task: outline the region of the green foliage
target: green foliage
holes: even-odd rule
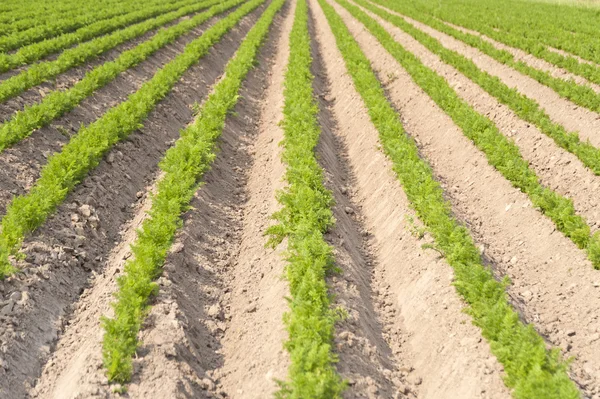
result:
[[[95,91],[111,82],[122,72],[138,64],[161,48],[187,33],[212,17],[228,9],[240,4],[243,0],[232,0],[225,2],[218,0],[211,0],[200,3],[204,7],[216,4],[211,9],[166,29],[161,30],[150,39],[123,53],[113,61],[101,65],[86,74],[84,78],[67,90],[51,92],[40,102],[15,113],[10,120],[0,126],[0,152],[30,135],[34,130],[44,126],[74,108],[83,100],[88,97]]]
[[[336,312],[332,309],[325,277],[334,267],[332,249],[325,241],[323,235],[335,223],[331,209],[333,202],[332,194],[323,186],[323,172],[316,159],[315,150],[321,133],[317,118],[319,110],[313,96],[311,67],[312,61],[308,28],[308,8],[306,0],[299,0],[296,7],[294,24],[290,36],[290,57],[285,76],[284,105],[282,126],[284,133],[282,160],[286,165],[285,180],[288,184],[286,188],[278,193],[278,200],[283,207],[272,216],[279,222],[267,230],[270,246],[276,246],[287,237],[286,268],[286,277],[289,283],[291,297],[289,301],[290,311],[283,317],[290,337],[284,346],[289,351],[291,360],[288,381],[280,383],[281,388],[276,396],[280,398],[321,398],[325,399],[339,398],[345,386],[336,372],[333,364],[337,361],[332,345]]]
[[[32,87],[56,76],[76,66],[80,65],[117,46],[183,16],[200,10],[207,7],[205,2],[198,3],[193,0],[185,0],[192,1],[192,5],[187,6],[175,11],[164,14],[157,17],[128,27],[108,35],[101,36],[95,39],[66,50],[59,55],[56,60],[46,61],[35,64],[20,73],[0,82],[0,102],[5,101]],[[12,54],[0,54],[0,72],[19,66],[23,62],[10,59],[19,53]],[[162,12],[178,8],[167,4]],[[156,9],[148,9],[149,13],[156,12]],[[48,42],[40,42],[40,47]]]
[[[181,138],[167,152],[159,166],[164,173],[157,185],[157,193],[153,198],[149,216],[144,222],[132,247],[133,257],[125,264],[124,273],[118,280],[119,289],[113,307],[116,315],[113,319],[103,318],[105,332],[103,344],[103,357],[109,380],[115,382],[127,382],[132,376],[132,359],[137,347],[137,335],[148,310],[148,299],[158,290],[154,280],[160,276],[167,252],[171,245],[176,232],[182,226],[181,215],[187,209],[201,178],[209,168],[215,156],[216,142],[220,136],[228,113],[237,103],[239,90],[246,75],[253,66],[256,56],[274,18],[285,0],[274,0],[245,38],[236,54],[227,65],[224,78],[216,86],[202,107],[194,123],[181,132]],[[215,33],[231,25],[245,14],[262,4],[264,0],[252,0],[225,19]],[[207,32],[202,37],[215,35]]]
[[[335,10],[324,0],[319,0],[335,36],[349,73],[368,110],[369,115],[379,134],[386,155],[391,159],[394,169],[415,211],[435,240],[435,247],[444,254],[454,271],[456,289],[468,304],[468,312],[472,317],[474,324],[481,328],[482,334],[489,342],[493,353],[503,365],[506,373],[505,380],[516,398],[579,398],[579,392],[567,375],[567,366],[561,359],[557,350],[546,350],[544,341],[531,326],[524,325],[507,301],[504,284],[495,280],[490,270],[484,266],[468,230],[454,219],[449,203],[444,199],[443,190],[435,179],[430,166],[419,157],[417,146],[404,130],[399,117],[387,98],[366,57]],[[343,0],[338,1],[371,29],[374,22],[358,8]],[[438,80],[432,81],[439,84],[437,90],[443,93]],[[378,36],[382,42],[388,39]]]
[[[548,46],[560,49],[600,65],[600,50],[597,38],[597,13],[589,10],[574,12],[574,8],[569,7],[530,5],[522,1],[499,2],[491,0],[446,0],[442,3],[430,2],[426,0],[407,1],[403,0],[377,0],[377,2],[398,11],[419,15],[427,14],[432,17],[477,31],[497,41],[512,47],[518,48],[596,83],[600,83],[600,66],[583,62],[571,55],[562,55],[550,50]]]
[[[489,163],[516,187],[528,195],[534,205],[554,222],[558,230],[571,239],[579,248],[586,249],[595,268],[600,268],[600,258],[598,237],[591,235],[590,229],[583,217],[576,214],[572,201],[541,185],[535,172],[529,168],[528,162],[521,156],[518,146],[501,133],[491,120],[475,111],[472,107],[458,96],[445,79],[421,63],[418,58],[406,50],[382,27],[359,8],[344,1],[344,6],[356,16],[407,71],[413,79],[452,119],[486,156]],[[538,108],[535,114],[537,104],[527,104],[528,99],[507,87],[497,79],[480,71],[471,61],[454,52],[445,49],[433,38],[406,25],[407,30],[429,47],[476,81],[501,96],[508,104],[515,100],[525,104],[525,112],[529,112],[531,106],[535,115],[540,116],[543,112]],[[578,138],[575,134],[561,134],[556,124],[551,124],[548,118],[554,139],[566,146]],[[594,155],[588,159],[600,168],[600,151],[588,145],[585,154]],[[375,7],[376,11],[386,15],[401,25],[402,18],[393,16]]]
[[[262,2],[258,0],[246,3],[225,18],[219,21],[186,46],[185,50],[161,69],[135,93],[131,94],[126,101],[110,109],[100,118],[86,127],[82,127],[76,135],[64,146],[60,152],[51,156],[41,172],[40,177],[28,193],[14,198],[7,208],[7,212],[1,222],[0,243],[0,277],[2,278],[13,271],[8,256],[17,252],[25,235],[37,228],[50,216],[71,190],[99,163],[103,156],[114,144],[127,138],[130,133],[142,126],[142,122],[155,107],[170,91],[187,69],[196,63],[227,32],[245,15],[257,7]]]
[[[0,51],[5,52],[36,42],[56,36],[60,36],[76,30],[78,31],[69,37],[82,37],[84,41],[88,32],[97,31],[100,26],[108,26],[104,20],[111,20],[115,22],[127,19],[120,16],[132,13],[139,9],[139,5],[131,2],[114,3],[108,8],[98,9],[94,3],[90,2],[75,9],[72,9],[54,20],[46,20],[45,23],[35,19],[28,19],[31,24],[30,29],[23,30],[10,33],[3,30],[4,34],[0,36]],[[99,34],[105,33],[100,29]],[[11,28],[11,24],[5,24]],[[67,43],[63,38],[62,42]],[[4,26],[0,25],[0,29]],[[93,24],[94,28],[90,28]],[[154,3],[159,3],[155,0]]]
[[[600,150],[587,142],[581,142],[577,133],[569,132],[561,125],[553,122],[536,101],[523,95],[519,94],[518,90],[510,88],[499,79],[480,70],[472,61],[461,55],[442,46],[438,41],[427,34],[415,28],[400,17],[390,14],[375,6],[369,1],[360,0],[358,3],[407,32],[431,51],[437,54],[447,63],[456,68],[501,102],[509,107],[521,118],[535,125],[544,133],[550,137],[561,147],[574,154],[589,168],[596,174],[600,175]],[[582,86],[571,80],[566,80],[554,77],[550,74],[532,67],[523,62],[515,61],[514,57],[508,51],[496,49],[493,45],[477,36],[456,29],[432,17],[411,11],[408,15],[471,46],[475,47],[496,60],[532,77],[541,83],[553,89],[560,95],[579,105],[596,112],[600,111],[600,95],[588,86]],[[371,0],[379,4],[399,9],[398,3],[392,3],[385,0]]]
[[[66,33],[97,20],[93,17],[98,14],[102,20],[124,12],[118,7],[122,5],[119,1],[110,1],[104,3],[100,2],[88,3],[79,7],[68,6],[68,4],[62,4],[55,2],[45,7],[33,7],[29,6],[25,11],[17,8],[12,8],[10,12],[4,12],[0,13],[0,36],[5,36],[13,34],[16,32],[24,31],[44,25],[58,26],[61,28],[53,32],[48,32],[48,30],[41,32],[44,38],[50,37],[56,34]],[[129,3],[129,5],[135,7],[134,3]]]

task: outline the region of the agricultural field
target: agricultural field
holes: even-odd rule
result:
[[[594,0],[104,0],[86,3],[74,0],[4,0],[0,12],[0,399],[166,398],[413,399],[600,399],[600,9]]]

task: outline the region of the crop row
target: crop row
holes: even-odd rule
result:
[[[581,62],[575,57],[568,55],[563,55],[549,49],[547,43],[530,37],[531,31],[522,31],[518,34],[496,29],[486,22],[488,18],[478,14],[474,16],[461,16],[460,13],[464,11],[463,6],[454,10],[450,10],[442,15],[434,15],[440,18],[479,32],[499,42],[525,51],[537,57],[585,78],[591,82],[600,84],[600,66]],[[577,41],[572,37],[564,39],[566,43],[573,43],[582,48],[578,50],[558,43],[552,43],[554,47],[562,49],[586,59],[600,63],[600,58],[589,50],[582,50],[593,48],[598,41],[594,39],[586,44]],[[403,12],[413,10],[415,6],[404,1],[394,2],[386,0],[386,6],[402,8]],[[553,25],[553,22],[548,24]]]
[[[56,60],[41,62],[32,66],[20,73],[0,82],[0,102],[5,101],[36,85],[52,78],[74,67],[82,64],[117,46],[142,35],[151,30],[162,26],[184,16],[201,10],[212,4],[210,0],[206,2],[196,2],[192,0],[187,0],[194,3],[190,5],[118,31],[81,44],[76,47],[66,50],[60,54]]]
[[[551,88],[560,95],[576,104],[596,112],[600,112],[600,95],[588,86],[578,84],[574,81],[554,77],[549,73],[532,67],[526,63],[521,61],[516,61],[513,55],[506,50],[498,49],[493,45],[479,36],[464,32],[446,24],[437,19],[426,14],[410,10],[410,14],[405,14],[418,21],[428,25],[437,30],[447,34],[479,50],[498,61],[515,69],[520,72],[533,78],[539,82]],[[399,7],[399,3],[382,0],[375,0],[379,5],[386,6],[393,10],[397,10],[402,9],[408,12],[409,8]],[[405,23],[400,22],[401,26],[394,22],[393,23],[409,33],[404,27]],[[372,8],[371,11],[376,12]]]
[[[33,43],[77,30],[89,31],[89,25],[96,26],[100,25],[103,20],[118,20],[123,15],[132,13],[139,10],[139,5],[132,2],[111,4],[109,8],[105,9],[98,9],[91,3],[78,9],[74,9],[47,23],[36,23],[32,28],[7,34],[0,36],[0,51],[5,52]],[[156,1],[152,1],[150,5],[155,5]]]
[[[181,131],[181,137],[169,151],[159,165],[164,173],[157,184],[157,193],[153,198],[149,217],[144,221],[132,248],[133,258],[127,262],[124,268],[125,274],[117,280],[119,288],[114,305],[115,315],[114,319],[104,319],[105,332],[103,346],[104,361],[110,381],[124,382],[129,380],[132,372],[131,360],[137,346],[137,334],[148,308],[148,299],[156,290],[155,280],[161,273],[164,260],[177,230],[181,225],[181,214],[186,211],[203,175],[209,168],[215,156],[216,143],[222,132],[227,115],[238,101],[240,87],[250,69],[254,65],[258,51],[266,36],[276,14],[286,0],[274,0],[247,35],[234,56],[226,66],[224,78],[214,87],[213,91],[201,108],[198,116],[193,124]],[[259,6],[264,0],[253,0],[243,6],[237,17],[232,15],[232,21],[241,16],[243,12]],[[209,42],[211,36],[208,32],[198,40]]]
[[[468,230],[457,222],[440,186],[427,162],[420,158],[418,149],[413,139],[406,134],[399,116],[389,101],[368,60],[334,8],[324,0],[319,0],[331,27],[349,73],[358,92],[366,105],[371,120],[379,132],[383,150],[392,162],[394,170],[408,198],[419,217],[433,236],[437,247],[453,268],[456,288],[468,304],[467,310],[476,325],[481,328],[482,334],[489,342],[492,351],[504,367],[506,375],[505,381],[517,398],[579,398],[579,392],[567,374],[567,364],[562,361],[556,349],[547,351],[543,340],[530,325],[523,324],[507,300],[505,289],[507,281],[497,282],[490,269],[485,266]],[[393,39],[372,19],[358,8],[343,0],[337,1],[364,24],[386,48],[393,49]],[[441,81],[430,76],[420,65],[418,72],[441,92],[446,94]],[[414,66],[405,65],[407,69],[416,68],[416,61],[405,55]],[[424,82],[413,76],[422,86]]]
[[[596,174],[600,176],[600,150],[588,142],[582,142],[577,133],[568,131],[561,125],[552,121],[550,117],[535,100],[519,93],[517,89],[510,88],[499,79],[480,69],[472,61],[456,52],[445,48],[440,42],[424,32],[414,27],[403,18],[392,14],[366,0],[354,0],[359,4],[403,30],[441,58],[445,62],[454,67],[501,102],[509,107],[522,119],[536,126],[545,134],[554,140],[557,145],[577,156],[582,162],[586,166]],[[569,90],[573,89],[575,96],[583,91],[589,97],[579,97],[580,102],[585,102],[596,111],[600,105],[600,96],[588,87],[580,86],[573,82],[552,77],[548,74],[530,67],[523,63],[514,62],[510,53],[496,49],[488,43],[475,36],[462,33],[432,18],[421,18],[436,28],[446,28],[469,43],[486,48],[486,53],[492,53],[494,58],[498,59],[522,72],[528,71],[530,75],[536,75],[541,83],[547,84],[560,93],[561,89]],[[373,0],[379,4],[383,4],[383,0]]]
[[[41,59],[46,56],[69,47],[75,44],[83,42],[128,26],[163,14],[186,6],[196,4],[191,0],[171,0],[165,3],[160,2],[156,5],[129,13],[129,14],[106,20],[99,21],[84,27],[74,32],[65,34],[51,39],[29,45],[21,48],[14,53],[6,54],[0,54],[0,72],[4,72],[15,68],[21,65],[28,64]]]
[[[86,74],[83,79],[78,82],[72,87],[64,91],[54,91],[45,96],[41,102],[27,107],[22,111],[18,111],[6,122],[0,126],[0,152],[28,136],[35,130],[42,127],[71,110],[97,90],[111,82],[121,73],[138,64],[157,51],[219,13],[238,5],[245,0],[233,0],[220,4],[222,0],[210,0],[201,4],[205,6],[215,5],[207,11],[185,20],[174,26],[161,30],[151,38],[132,49],[124,52],[113,61],[101,65]]]
[[[586,250],[589,258],[596,269],[600,267],[600,234],[591,235],[591,230],[584,218],[576,214],[572,200],[562,196],[541,184],[538,177],[521,154],[517,145],[501,133],[495,124],[485,116],[480,114],[458,96],[445,79],[423,64],[420,60],[394,40],[390,34],[374,20],[354,5],[344,2],[349,9],[378,39],[390,54],[404,67],[414,80],[452,119],[462,130],[465,135],[486,155],[488,162],[498,170],[513,185],[528,195],[534,205],[553,221],[559,231],[571,239],[578,247]],[[502,90],[503,99],[510,103],[511,98],[523,102],[526,98],[518,95],[515,91],[507,88],[496,78],[482,72],[469,60],[454,52],[448,51],[434,39],[413,29],[413,33],[430,46],[433,51],[439,52],[444,60],[450,60],[462,72],[475,76],[474,80],[478,83],[490,88],[495,93]],[[559,137],[560,131],[555,127],[551,132],[554,139],[563,144],[562,140],[575,136]],[[593,150],[592,154],[598,154],[594,147],[588,146]],[[400,17],[395,22],[402,22]]]
[[[563,7],[558,10],[549,8],[546,13],[533,17],[539,7],[531,7],[526,3],[511,0],[509,7],[505,2],[501,4],[491,1],[480,2],[452,0],[444,3],[445,7],[435,7],[423,1],[416,1],[410,6],[419,8],[441,19],[491,35],[495,38],[518,42],[532,49],[546,49],[550,46],[569,52],[590,61],[600,63],[600,50],[597,38],[597,15],[592,11],[577,13],[576,9],[571,10],[579,15],[571,19],[567,18],[571,12],[569,7]]]
[[[4,1],[0,6],[0,22],[4,22],[19,21],[23,19],[44,18],[47,16],[51,17],[63,12],[67,12],[75,7],[81,5],[81,1],[69,0],[60,0],[49,2],[41,0],[35,1],[13,1],[13,5],[8,1]],[[108,4],[112,3],[116,0],[99,0],[95,2],[98,9],[102,9]]]
[[[65,199],[67,195],[100,161],[105,153],[115,144],[127,138],[129,134],[142,126],[142,122],[155,107],[170,91],[186,70],[193,65],[227,32],[244,16],[260,5],[263,1],[252,1],[245,4],[207,30],[198,38],[189,43],[183,52],[161,69],[136,92],[130,95],[127,100],[112,108],[90,125],[82,127],[58,153],[51,156],[41,171],[39,178],[29,192],[12,200],[1,222],[0,241],[0,279],[14,272],[14,267],[10,264],[9,256],[17,253],[25,236],[43,223]]]
[[[68,12],[74,8],[73,2],[64,1],[48,2],[39,1],[34,3],[29,1],[11,5],[5,1],[0,6],[0,23],[20,22],[25,20],[36,21],[38,20],[43,21],[49,20],[61,13]],[[102,9],[108,3],[115,0],[96,1],[98,9]]]
[[[76,7],[47,9],[25,17],[21,14],[9,18],[6,14],[0,14],[0,36],[6,36],[19,31],[23,31],[43,25],[59,23],[63,24],[59,32],[64,33],[74,30],[93,21],[96,14],[103,16],[109,15],[108,10],[119,4],[117,1],[113,0],[104,4],[89,3],[88,7]],[[135,1],[128,1],[130,7],[135,5]]]
[[[278,222],[267,230],[270,245],[275,247],[287,238],[286,265],[285,275],[289,284],[290,294],[290,311],[284,318],[289,337],[285,345],[290,354],[289,379],[281,385],[279,396],[285,398],[338,398],[345,387],[333,364],[337,359],[332,347],[336,315],[330,304],[326,275],[334,269],[332,249],[323,236],[334,223],[331,207],[333,203],[332,193],[324,187],[322,170],[316,158],[315,151],[321,132],[317,117],[319,110],[314,98],[310,39],[308,28],[308,8],[306,0],[297,0],[294,22],[290,36],[290,53],[284,81],[284,103],[282,127],[284,135],[282,159],[286,167],[284,178],[288,185],[276,195],[282,208],[272,216]]]

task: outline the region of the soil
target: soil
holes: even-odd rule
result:
[[[600,92],[600,85],[590,82],[583,77],[574,74],[565,69],[558,67],[551,63],[526,52],[520,49],[511,47],[495,40],[481,33],[459,26],[444,21],[445,24],[463,32],[477,36],[491,44],[496,48],[500,50],[504,50],[512,54],[516,61],[520,61],[527,64],[532,67],[549,73],[554,77],[566,80],[570,79],[581,85],[586,85],[590,87],[596,92]],[[564,56],[574,56],[561,50],[551,48],[547,48]],[[407,21],[413,24],[417,24],[420,26],[425,26],[410,18],[405,16]],[[575,56],[580,62],[592,63]]]
[[[0,192],[0,212],[4,213],[7,205],[13,195],[21,195],[28,191],[39,176],[40,170],[46,163],[48,157],[59,150],[84,125],[88,125],[100,117],[111,108],[126,100],[128,96],[137,90],[154,75],[156,71],[172,59],[191,41],[212,25],[227,13],[207,21],[172,43],[159,50],[138,65],[118,75],[114,80],[85,99],[75,108],[50,124],[33,132],[27,139],[16,144],[0,153],[0,186],[7,189]],[[25,92],[20,96],[7,102],[17,104],[17,109],[22,109],[23,103],[32,104],[42,99],[40,93],[49,93],[51,83],[46,83]],[[56,79],[67,86],[73,85],[94,67],[86,66],[68,71]],[[118,48],[100,57],[106,61],[106,57],[118,58],[118,50],[123,51],[127,48]],[[8,108],[6,115],[15,110]]]
[[[371,278],[365,278],[368,289],[376,299],[374,307],[379,311],[385,339],[395,355],[397,368],[403,378],[395,386],[407,383],[406,392],[425,398],[457,397],[466,398],[492,397],[497,398],[510,396],[502,383],[500,368],[477,329],[468,322],[468,317],[461,312],[464,305],[451,285],[452,273],[450,266],[433,251],[424,250],[420,247],[431,239],[427,237],[420,239],[411,234],[410,218],[419,224],[398,181],[393,174],[390,163],[378,149],[377,132],[369,119],[367,112],[346,71],[341,55],[335,45],[335,40],[316,1],[311,1],[311,9],[316,21],[317,36],[322,47],[321,52],[328,76],[336,76],[330,80],[331,89],[328,95],[337,126],[334,131],[339,143],[339,162],[347,167],[349,175],[345,187],[352,203],[356,204],[354,213],[369,238],[368,253],[372,255]],[[460,356],[448,356],[449,353],[460,353]],[[349,248],[354,247],[350,241]]]
[[[120,387],[108,384],[102,364],[102,316],[111,316],[117,276],[121,275],[161,174],[157,164],[194,117],[193,108],[205,100],[248,31],[267,4],[248,15],[192,68],[148,117],[143,127],[115,146],[42,227],[25,239],[20,272],[0,282],[0,397],[15,398],[272,398],[288,375],[287,332],[284,321],[289,293],[285,277],[285,241],[275,249],[268,248],[265,233],[279,207],[276,194],[285,186],[281,149],[285,75],[289,54],[289,39],[297,0],[289,0],[278,15],[258,57],[258,63],[245,80],[235,110],[227,117],[214,163],[204,177],[168,255],[150,311],[140,333],[132,380],[125,395],[116,393]],[[453,271],[444,258],[426,245],[434,243],[412,208],[381,147],[376,130],[346,68],[318,1],[309,0],[309,28],[312,48],[314,84],[322,135],[316,151],[327,188],[333,192],[335,225],[324,237],[333,248],[338,273],[327,277],[333,304],[348,315],[336,324],[333,350],[339,359],[335,367],[348,384],[343,398],[427,398],[508,398],[512,394],[503,382],[504,370],[465,311],[466,305],[453,286]],[[566,357],[573,357],[571,376],[586,397],[600,399],[600,319],[600,278],[584,254],[494,168],[444,112],[414,83],[408,74],[362,26],[333,0],[327,0],[340,14],[370,61],[406,129],[441,183],[456,218],[469,228],[485,260],[499,279],[507,275],[512,281],[506,292],[522,320],[533,325],[549,345],[560,347]],[[575,208],[595,230],[600,230],[600,201],[595,194],[600,181],[574,157],[403,32],[377,18],[399,43],[447,80],[462,99],[496,123],[500,131],[515,142],[543,184],[574,200]],[[13,196],[29,191],[49,155],[59,150],[83,124],[89,124],[129,96],[203,31],[227,14],[217,16],[124,73],[62,117],[0,154],[0,215]],[[483,69],[538,101],[554,120],[598,144],[599,115],[575,106],[549,89],[448,36],[410,20],[415,25],[471,59]],[[88,71],[151,37],[153,31],[0,105],[0,120],[38,100],[51,89],[70,87]],[[514,49],[505,48],[522,61],[563,78],[570,74]]]
[[[600,348],[598,319],[593,310],[599,304],[598,276],[583,252],[556,229],[552,222],[532,206],[527,196],[515,188],[487,163],[484,155],[474,145],[412,80],[408,74],[360,24],[351,22],[352,29],[363,50],[367,54],[400,114],[409,133],[416,139],[422,153],[429,161],[446,191],[455,213],[470,229],[488,261],[499,277],[508,275],[513,283],[507,290],[514,306],[521,311],[522,318],[533,325],[550,344],[561,348],[566,356],[574,356],[572,376],[586,394],[593,396],[598,390],[599,365],[595,355]],[[348,13],[337,7],[347,21],[353,21]]]
[[[122,226],[134,217],[136,204],[145,197],[144,190],[156,177],[158,163],[165,151],[179,135],[179,130],[192,120],[192,106],[204,97],[221,74],[228,59],[234,54],[235,50],[262,10],[263,6],[242,20],[239,29],[232,29],[199,63],[188,70],[170,94],[157,107],[145,122],[143,128],[115,147],[92,173],[74,190],[52,218],[24,242],[23,252],[28,256],[21,266],[23,272],[7,279],[0,284],[0,290],[6,298],[1,306],[10,305],[10,295],[16,292],[27,293],[28,299],[3,316],[0,337],[4,351],[2,358],[6,365],[0,389],[13,398],[25,397],[26,392],[40,373],[45,360],[56,345],[58,336],[67,324],[79,296],[92,286],[94,277],[102,274],[110,252],[121,240]],[[82,206],[89,207],[89,211],[81,211]]]

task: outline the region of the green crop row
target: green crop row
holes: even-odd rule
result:
[[[109,8],[103,9],[98,9],[94,7],[94,3],[89,3],[90,8],[84,8],[74,9],[45,23],[41,23],[34,20],[34,26],[28,29],[7,34],[0,36],[0,51],[5,52],[43,40],[66,34],[76,30],[83,31],[81,28],[85,27],[85,31],[89,31],[88,25],[97,26],[106,24],[105,20],[118,20],[123,15],[132,13],[139,9],[139,4],[126,2],[113,4]],[[156,1],[152,1],[151,5],[155,6]],[[15,26],[9,23],[8,26]]]
[[[581,62],[575,57],[556,53],[548,48],[549,43],[530,37],[535,30],[530,29],[516,33],[498,29],[489,23],[489,18],[478,13],[474,15],[461,15],[466,9],[462,6],[455,9],[450,9],[443,13],[439,13],[433,10],[428,10],[430,14],[439,18],[481,33],[497,41],[512,47],[518,48],[582,77],[592,82],[600,84],[600,66]],[[597,47],[598,40],[594,39],[581,42],[571,35],[563,40],[563,45],[555,41],[549,45],[590,60],[600,64],[600,51]],[[403,1],[386,1],[386,6],[405,13],[414,12],[416,5]],[[553,33],[544,32],[543,37],[553,37]],[[552,27],[556,19],[546,25]]]
[[[446,0],[442,3],[438,3],[421,0],[409,1],[399,0],[393,2],[399,5],[421,10],[439,18],[470,29],[476,30],[500,41],[506,40],[510,42],[517,43],[534,51],[547,51],[548,45],[579,56],[587,60],[600,63],[600,45],[597,39],[599,10],[579,10],[573,7],[563,7],[556,5],[548,5],[544,7],[537,4],[533,8],[529,3],[522,1],[507,1],[499,2],[491,0],[474,1],[470,0]]]
[[[592,170],[596,175],[600,175],[600,150],[589,143],[580,141],[577,133],[569,132],[561,125],[553,122],[536,101],[520,94],[517,89],[513,89],[504,84],[500,79],[480,70],[472,61],[456,52],[448,49],[441,45],[439,41],[408,23],[401,17],[391,14],[367,1],[363,0],[353,0],[357,3],[400,28],[422,44],[432,52],[440,56],[443,61],[454,67],[502,103],[508,106],[522,119],[535,125],[545,134],[553,139],[557,145],[577,156],[583,164]]]
[[[161,30],[149,40],[140,44],[134,48],[123,53],[113,61],[101,65],[86,74],[84,78],[65,91],[54,91],[50,93],[40,102],[14,114],[11,119],[0,126],[0,152],[28,136],[35,130],[46,125],[56,118],[71,110],[95,91],[111,82],[122,72],[138,64],[157,51],[212,17],[243,2],[245,0],[233,0],[220,4],[223,0],[210,0],[201,3],[204,7],[217,4],[207,11],[185,20],[174,26]]]
[[[284,134],[282,159],[287,168],[284,178],[288,186],[276,194],[282,208],[272,216],[278,223],[268,229],[269,245],[276,247],[287,237],[286,266],[285,275],[289,283],[291,297],[289,301],[290,311],[284,317],[289,336],[285,346],[290,354],[291,362],[288,373],[288,381],[282,382],[277,397],[293,399],[308,398],[321,399],[340,398],[345,385],[333,366],[337,359],[333,351],[333,340],[336,315],[331,305],[325,276],[335,268],[332,249],[323,236],[334,223],[332,211],[333,195],[323,185],[323,172],[316,158],[315,151],[321,132],[318,120],[318,107],[314,99],[310,38],[308,27],[308,8],[306,0],[298,0],[295,13],[295,18],[290,37],[290,54],[285,76],[284,103],[282,127]]]
[[[337,44],[356,89],[364,101],[371,120],[378,131],[383,150],[392,162],[394,170],[412,206],[433,237],[437,246],[454,270],[454,285],[468,305],[467,311],[490,344],[491,350],[504,367],[506,383],[516,398],[579,399],[579,392],[567,374],[567,364],[561,360],[557,349],[546,350],[544,341],[530,325],[523,324],[508,302],[505,290],[508,281],[499,282],[495,280],[491,270],[485,266],[468,230],[457,222],[439,184],[435,179],[431,167],[421,158],[414,140],[406,134],[399,116],[389,101],[368,60],[334,8],[324,0],[319,0],[335,36]],[[343,0],[338,1],[362,21],[372,25],[376,23],[359,9]],[[381,34],[381,41],[394,41],[389,37],[385,39]],[[438,79],[432,79],[438,86],[442,86]],[[439,93],[444,93],[443,87],[438,87]],[[427,77],[426,71],[420,71]]]
[[[42,25],[50,25],[61,24],[60,28],[57,32],[61,34],[73,30],[90,23],[94,20],[94,15],[99,14],[103,20],[112,14],[121,12],[120,2],[113,0],[113,2],[102,5],[95,3],[89,3],[89,8],[73,7],[57,12],[53,8],[39,14],[35,14],[29,17],[22,18],[22,14],[17,17],[22,19],[10,18],[6,18],[6,14],[0,14],[0,36],[5,36],[13,34],[16,32],[23,31]],[[128,8],[139,6],[139,3],[131,2],[127,2]],[[120,8],[114,11],[113,7]]]
[[[129,27],[106,36],[102,36],[73,48],[66,50],[60,54],[56,60],[37,63],[20,73],[0,82],[0,102],[5,101],[32,87],[56,76],[76,66],[80,65],[117,46],[142,35],[151,30],[162,26],[179,18],[201,10],[207,7],[207,3],[190,0],[193,4],[174,11]]]
[[[74,32],[66,34],[47,40],[26,46],[11,54],[0,53],[0,72],[4,72],[29,63],[39,60],[48,55],[76,44],[83,42],[128,26],[163,14],[183,7],[197,4],[192,0],[170,0],[165,4],[161,3],[158,5],[132,12],[132,13],[107,20],[103,20],[84,27]]]
[[[590,227],[582,217],[576,214],[572,200],[562,196],[540,184],[538,177],[521,155],[517,145],[501,133],[491,120],[475,111],[469,104],[462,100],[445,79],[426,66],[415,56],[402,47],[383,27],[357,7],[344,1],[344,5],[355,15],[380,42],[393,57],[404,67],[414,80],[452,119],[486,156],[489,163],[493,166],[513,185],[528,195],[534,205],[553,221],[559,231],[566,235],[579,247],[587,251],[588,256],[595,268],[600,268],[600,234],[591,235]],[[445,60],[452,60],[460,70],[475,76],[478,83],[491,87],[494,92],[503,90],[501,81],[479,71],[473,63],[458,54],[447,51],[431,37],[426,38],[419,35],[426,43],[442,53]],[[551,132],[553,138],[561,144],[567,145],[575,136],[561,137],[558,129],[554,128]],[[515,94],[515,98],[522,103],[527,100],[510,89],[502,92],[507,102],[511,93]],[[577,147],[579,154],[597,154],[597,152],[589,152],[579,151],[583,145]],[[592,150],[597,150],[589,145]]]
[[[54,1],[50,2],[46,1],[19,1],[14,4],[10,5],[8,0],[4,0],[0,6],[0,22],[6,22],[19,21],[23,19],[32,19],[52,17],[65,12],[68,12],[73,9],[81,6],[81,1]],[[104,9],[107,5],[116,3],[119,0],[99,0],[92,3],[98,9]]]
[[[428,25],[437,30],[447,34],[479,50],[498,61],[515,69],[520,72],[529,76],[535,79],[539,82],[551,88],[561,96],[568,99],[576,104],[596,112],[600,112],[600,95],[588,86],[581,85],[572,80],[567,80],[554,77],[549,73],[532,67],[524,62],[516,61],[513,55],[509,51],[498,49],[487,41],[475,35],[463,32],[448,25],[435,18],[423,13],[411,12],[410,17],[423,23]],[[404,27],[407,21],[400,21],[394,15],[394,21],[390,20],[393,23],[409,33]],[[383,0],[372,0],[377,4],[382,5],[386,4],[393,8],[398,3],[387,2]],[[538,105],[536,103],[534,112],[537,112]],[[373,9],[369,8],[372,12],[378,12]],[[379,13],[378,15],[388,19]]]
[[[198,38],[189,43],[183,52],[156,72],[152,79],[148,81],[136,92],[130,95],[127,100],[112,108],[100,118],[86,127],[82,127],[60,151],[49,158],[48,162],[41,171],[39,178],[28,193],[14,198],[8,206],[6,214],[1,221],[0,242],[0,279],[14,272],[14,267],[10,264],[9,256],[17,253],[25,235],[39,227],[55,210],[73,188],[99,163],[103,156],[114,144],[127,138],[130,133],[141,127],[144,120],[160,101],[166,96],[188,68],[193,65],[243,17],[261,4],[263,0],[257,0],[245,4],[207,30]]]
[[[103,346],[104,363],[110,381],[127,382],[132,376],[132,358],[137,348],[137,336],[148,309],[148,300],[157,289],[154,280],[160,276],[167,252],[181,223],[181,214],[186,211],[203,175],[209,168],[215,156],[216,143],[222,132],[227,115],[238,101],[240,88],[247,74],[255,62],[257,54],[276,14],[286,0],[274,0],[248,34],[227,66],[224,77],[216,86],[202,107],[196,121],[181,132],[181,139],[168,151],[159,166],[164,173],[157,184],[157,194],[153,197],[149,217],[143,223],[136,240],[132,246],[133,256],[124,266],[124,275],[118,278],[118,290],[114,305],[115,317],[111,319],[103,318],[105,332]],[[264,0],[254,0],[245,7],[257,7]]]

